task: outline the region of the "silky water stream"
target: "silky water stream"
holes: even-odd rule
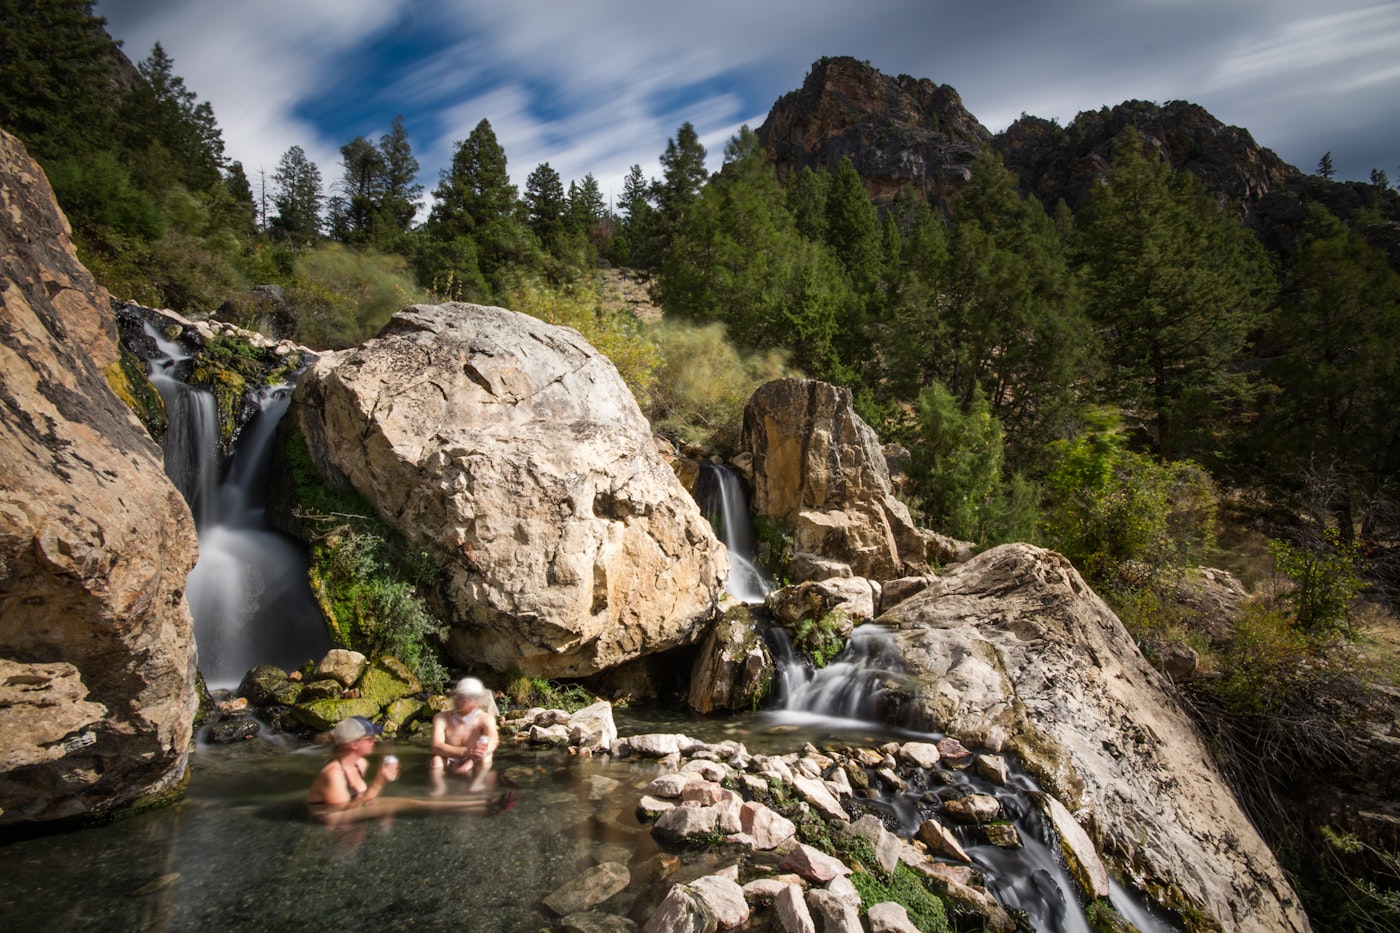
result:
[[[199,561],[187,580],[186,595],[194,619],[200,669],[210,687],[236,687],[246,672],[256,664],[275,664],[292,670],[330,647],[322,616],[307,583],[307,559],[303,548],[265,523],[265,507],[276,428],[290,405],[291,385],[263,386],[252,399],[258,409],[242,430],[225,473],[220,477],[215,399],[209,391],[188,385],[179,378],[190,358],[181,345],[166,339],[148,323],[145,331],[159,350],[149,362],[150,378],[165,402],[169,426],[163,445],[166,472],[191,506],[199,539]]]

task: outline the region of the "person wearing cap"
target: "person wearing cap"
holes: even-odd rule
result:
[[[472,777],[471,790],[483,789],[492,764],[493,754],[499,743],[494,700],[491,693],[479,679],[467,677],[458,682],[452,692],[453,708],[439,713],[433,719],[430,769],[431,793],[438,795],[445,792],[444,774]]]
[[[397,779],[399,768],[397,760],[381,762],[372,781],[367,779],[368,757],[381,730],[365,717],[356,716],[343,719],[329,734],[334,747],[334,757],[319,772],[305,798],[313,816],[324,822],[339,822],[374,815],[373,805],[386,784]]]

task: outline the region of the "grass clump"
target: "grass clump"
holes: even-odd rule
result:
[[[541,707],[549,709],[562,709],[571,713],[597,702],[597,697],[581,685],[551,681],[544,678],[531,678],[525,675],[517,668],[512,668],[508,673],[504,693],[512,706],[522,708]]]

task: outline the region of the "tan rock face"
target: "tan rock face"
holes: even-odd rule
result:
[[[850,391],[812,379],[779,379],[761,386],[750,399],[744,415],[743,446],[753,457],[754,512],[792,529],[795,551],[846,564],[853,575],[881,581],[927,571],[923,541],[906,507],[894,496],[883,452],[873,429],[854,412]],[[793,567],[826,566],[816,561],[793,561]]]
[[[960,565],[880,618],[891,629],[918,685],[905,718],[910,725],[954,732],[970,743],[1018,752],[1045,789],[1052,791],[1091,832],[1102,853],[1132,876],[1156,878],[1175,905],[1204,911],[1224,929],[1244,931],[1304,931],[1310,926],[1274,857],[1240,809],[1191,722],[1160,673],[1148,664],[1118,620],[1061,555],[1027,545],[1004,545]]]
[[[728,559],[697,506],[656,452],[649,426],[614,367],[578,334],[502,308],[449,304],[412,307],[396,315],[382,334],[361,347],[322,358],[299,382],[293,414],[323,475],[346,481],[372,502],[385,519],[440,560],[449,574],[450,652],[460,662],[548,677],[583,676],[696,639],[722,594]]]
[[[103,370],[118,359],[115,325],[105,291],[98,288],[74,255],[67,226],[44,176],[15,139],[0,131],[0,487],[0,658],[4,659],[4,690],[23,693],[22,702],[6,708],[0,744],[0,823],[51,819],[113,810],[167,788],[183,776],[195,709],[193,625],[183,595],[185,578],[196,560],[196,537],[189,510],[163,472],[160,451],[105,381]]]

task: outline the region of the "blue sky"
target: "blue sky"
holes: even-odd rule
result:
[[[592,0],[97,0],[95,11],[136,62],[159,40],[190,89],[213,105],[231,159],[242,161],[256,187],[259,166],[270,176],[283,152],[295,143],[307,151],[329,184],[339,177],[339,146],[358,135],[375,140],[402,114],[429,193],[459,141],[483,118],[490,119],[518,186],[537,164],[548,161],[567,183],[591,171],[614,200],[632,163],[659,177],[658,156],[683,122],[694,124],[717,169],[725,142],[745,123],[757,128],[778,96],[799,87],[811,64],[823,55],[852,55],[891,75],[908,74],[954,87],[971,113],[995,133],[1024,113],[1070,122],[1078,112],[1133,99],[1193,101],[1307,172],[1330,150],[1339,178],[1365,179],[1378,167],[1400,184],[1400,3],[1395,0],[848,0]]]

